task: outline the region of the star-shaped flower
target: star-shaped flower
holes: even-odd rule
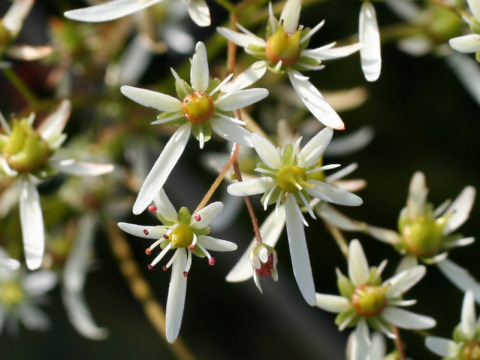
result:
[[[315,49],[307,49],[310,38],[323,26],[324,20],[311,29],[305,29],[298,25],[301,8],[301,0],[288,0],[284,7],[279,20],[274,17],[271,3],[266,40],[258,37],[239,24],[237,24],[242,33],[221,27],[216,30],[226,38],[244,48],[246,52],[262,60],[253,64],[248,71],[252,77],[261,78],[268,68],[274,72],[278,72],[286,70],[292,86],[305,105],[317,119],[327,126],[338,129],[344,129],[343,122],[335,111],[327,102],[319,91],[313,85],[306,76],[302,75],[299,71],[323,69],[322,61],[344,57],[360,50],[360,44],[355,44],[334,48],[335,42]]]
[[[349,360],[365,359],[369,358],[371,340],[369,332],[369,326],[391,338],[395,338],[393,326],[406,329],[427,329],[435,326],[435,320],[429,317],[413,313],[398,307],[415,304],[415,300],[402,300],[403,294],[420,280],[426,274],[425,266],[418,266],[400,273],[382,282],[381,274],[386,264],[386,260],[377,267],[369,267],[366,257],[359,241],[354,239],[349,245],[348,266],[348,277],[337,271],[337,282],[341,296],[317,293],[317,306],[327,311],[339,313],[335,321],[340,330],[350,327],[356,326]]]
[[[198,42],[196,48],[196,52],[191,60],[190,84],[180,78],[172,68],[172,72],[176,80],[177,98],[169,95],[153,91],[122,85],[121,90],[124,95],[145,106],[154,108],[163,112],[153,124],[163,124],[167,123],[181,125],[166,145],[144,182],[140,190],[133,208],[134,214],[138,214],[145,210],[155,196],[163,186],[170,173],[183,152],[191,133],[199,140],[200,148],[210,139],[212,130],[222,138],[247,146],[251,146],[250,133],[241,126],[245,123],[233,117],[232,111],[246,107],[266,97],[269,92],[265,89],[247,89],[237,88],[229,92],[222,93],[222,89],[232,76],[228,77],[222,82],[216,79],[210,80],[206,49],[204,43]]]
[[[155,213],[164,225],[160,226],[144,226],[125,223],[119,223],[118,226],[124,231],[133,235],[149,239],[155,239],[154,243],[145,251],[148,256],[159,245],[162,249],[149,266],[150,270],[164,258],[169,251],[173,250],[174,254],[163,268],[164,272],[172,266],[172,271],[166,308],[166,337],[169,342],[174,342],[178,335],[180,329],[183,313],[187,283],[187,278],[192,262],[192,254],[201,257],[207,257],[209,265],[213,266],[216,260],[210,255],[209,250],[226,252],[236,250],[237,245],[229,241],[217,239],[209,236],[210,230],[209,225],[219,214],[223,208],[223,204],[219,202],[214,202],[192,215],[185,206],[177,212],[163,190],[154,198],[154,204],[148,210]]]
[[[468,6],[472,14],[472,16],[463,15],[463,19],[467,22],[471,29],[474,33],[461,36],[455,37],[449,40],[450,46],[455,50],[459,52],[466,53],[476,53],[477,61],[480,61],[480,2],[477,0],[467,0]]]
[[[135,13],[165,0],[113,0],[106,3],[101,4],[79,9],[67,11],[64,15],[68,18],[74,20],[88,22],[105,22],[121,18]],[[186,0],[189,6],[188,10],[190,16],[195,23],[200,26],[209,26],[211,22],[209,8],[205,0]]]
[[[41,265],[44,252],[45,241],[42,212],[40,203],[40,199],[36,186],[41,180],[50,177],[58,172],[74,175],[87,176],[97,176],[113,171],[113,165],[107,164],[94,164],[77,161],[73,159],[61,159],[56,153],[67,136],[62,133],[70,113],[70,105],[69,101],[63,101],[57,110],[44,120],[38,129],[33,129],[34,113],[27,119],[14,119],[12,129],[0,115],[0,122],[5,133],[0,135],[0,174],[15,178],[16,181],[9,190],[7,195],[0,197],[0,207],[10,208],[13,203],[12,199],[19,199],[20,205],[20,217],[23,237],[24,249],[27,267],[31,270],[38,269]]]
[[[329,128],[324,128],[299,151],[301,137],[294,145],[289,144],[282,150],[272,145],[268,140],[257,134],[252,134],[252,142],[262,162],[257,167],[256,171],[262,174],[262,177],[229,185],[228,192],[233,195],[240,196],[247,196],[259,194],[264,194],[261,201],[265,209],[270,204],[276,203],[276,212],[280,213],[281,203],[285,204],[286,226],[295,278],[306,301],[311,305],[315,305],[315,292],[303,225],[308,225],[303,216],[301,206],[305,208],[314,219],[315,215],[310,204],[312,199],[317,199],[332,203],[350,206],[357,206],[362,204],[361,198],[356,195],[327,183],[322,180],[324,170],[335,168],[340,165],[330,165],[322,166],[321,161],[323,153],[333,134],[333,130]]]

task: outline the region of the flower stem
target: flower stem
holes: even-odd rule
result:
[[[343,234],[338,228],[327,222],[325,222],[327,228],[329,232],[330,232],[338,246],[344,257],[348,260],[348,243],[345,238]]]
[[[131,250],[122,232],[118,230],[116,224],[110,221],[107,225],[108,238],[114,255],[118,262],[122,274],[127,281],[132,293],[138,301],[143,307],[145,313],[148,319],[157,332],[165,341],[177,359],[182,360],[195,360],[194,356],[180,337],[173,343],[166,342],[165,327],[165,311],[155,298],[150,286],[143,277],[137,264],[133,259]]]
[[[5,76],[13,86],[23,97],[27,101],[28,107],[32,110],[36,108],[37,102],[36,96],[34,95],[21,79],[11,68],[6,67],[1,69]]]
[[[405,360],[407,359],[406,356],[403,342],[401,338],[399,329],[395,326],[393,326],[393,330],[396,336],[394,342],[395,340],[395,345],[398,351],[400,360]]]

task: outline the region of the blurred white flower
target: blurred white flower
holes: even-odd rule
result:
[[[467,22],[471,29],[474,33],[455,37],[449,40],[450,46],[455,50],[462,53],[477,53],[477,61],[480,61],[480,2],[477,0],[467,0],[468,6],[472,14],[472,16],[463,15],[463,19]]]
[[[379,30],[377,22],[375,9],[372,3],[368,0],[367,0],[362,3],[359,20],[359,41],[363,47],[360,48],[361,66],[366,80],[371,81],[375,81],[379,78],[381,70],[381,46]]]

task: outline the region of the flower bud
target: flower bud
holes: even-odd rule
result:
[[[282,65],[290,65],[296,62],[300,55],[301,51],[300,41],[301,33],[301,28],[292,33],[288,33],[283,29],[283,25],[281,24],[276,32],[269,38],[267,42],[266,49],[267,57],[272,61],[276,63],[282,60]]]
[[[263,292],[260,286],[259,277],[261,276],[272,277],[274,281],[278,281],[278,275],[276,266],[277,264],[277,254],[274,248],[268,245],[262,243],[254,247],[250,253],[249,257],[251,264],[254,269],[254,279],[255,283],[260,291]]]
[[[352,297],[352,303],[357,313],[365,317],[374,317],[382,313],[385,308],[387,304],[385,293],[385,288],[383,287],[369,284],[365,284],[360,286],[356,288],[354,293]]]

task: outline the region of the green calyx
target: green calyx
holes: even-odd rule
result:
[[[387,300],[385,294],[385,287],[370,284],[366,284],[360,286],[356,288],[352,296],[352,303],[354,307],[358,314],[365,317],[374,317],[382,313],[385,308],[387,304]]]
[[[51,154],[51,151],[46,141],[42,139],[40,135],[35,131],[26,119],[14,121],[12,131],[8,140],[3,144],[2,153],[11,168],[19,172],[27,172],[35,170],[39,168],[46,163]]]
[[[272,62],[277,63],[282,60],[282,65],[290,65],[296,62],[300,55],[301,49],[300,39],[302,30],[299,29],[293,33],[286,33],[281,23],[278,30],[268,38],[266,48],[266,55]]]

